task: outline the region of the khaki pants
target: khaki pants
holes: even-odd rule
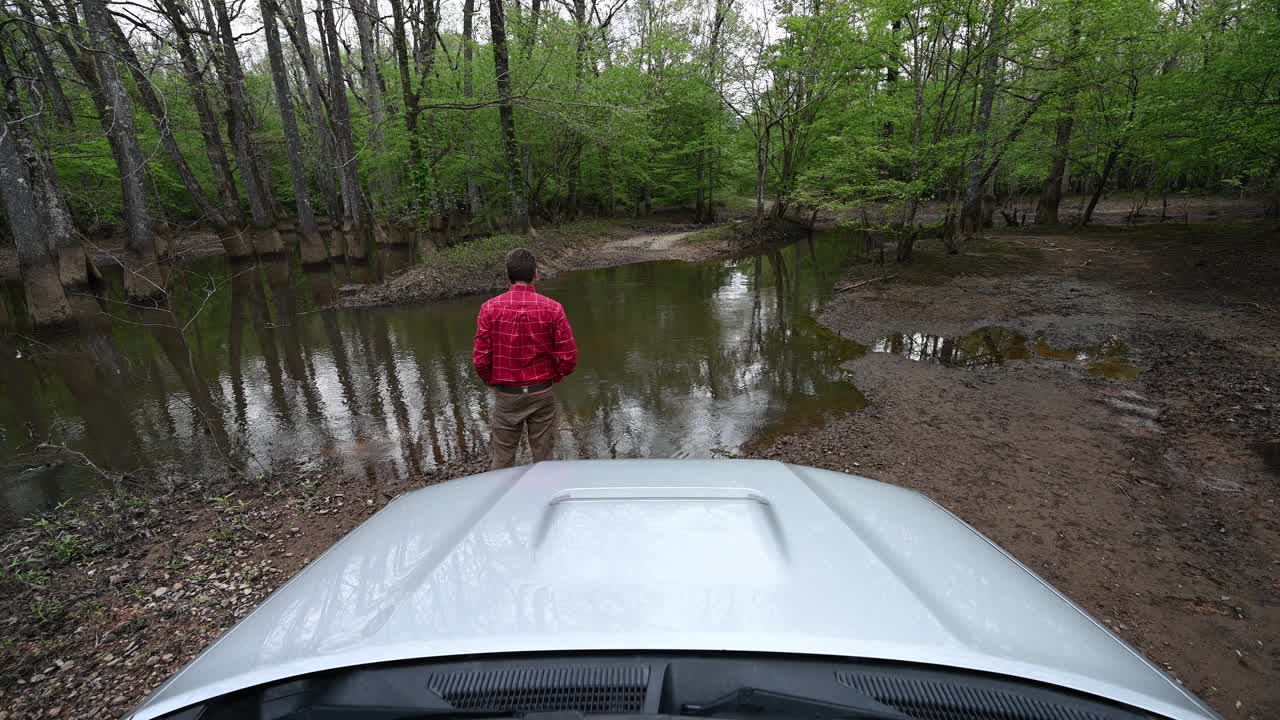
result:
[[[494,408],[491,419],[492,470],[512,467],[521,436],[527,427],[530,449],[534,462],[550,460],[555,446],[558,411],[553,389],[549,388],[539,392],[527,394],[515,394],[494,390]]]

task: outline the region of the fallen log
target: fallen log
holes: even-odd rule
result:
[[[851,290],[879,281],[885,281],[894,279],[898,276],[896,275],[882,276],[873,278],[866,280],[841,287],[835,288],[835,292],[845,292]]]

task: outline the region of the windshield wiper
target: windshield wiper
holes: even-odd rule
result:
[[[705,717],[716,715],[724,711],[773,712],[805,718],[809,720],[914,720],[909,716],[860,692],[852,699],[852,703],[835,702],[793,695],[752,687],[742,687],[709,703],[701,704],[686,704],[682,706],[682,714]]]

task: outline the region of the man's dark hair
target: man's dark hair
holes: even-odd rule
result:
[[[506,256],[505,261],[508,279],[511,283],[522,282],[533,282],[536,275],[536,258],[532,252],[524,248],[517,248],[510,251]]]

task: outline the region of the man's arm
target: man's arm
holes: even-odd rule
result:
[[[477,318],[477,328],[474,340],[472,358],[475,369],[480,378],[487,384],[491,384],[492,374],[492,345],[490,325],[491,321],[487,306],[482,306]]]
[[[557,377],[561,379],[571,374],[577,366],[577,348],[571,327],[562,306],[559,311],[554,330],[554,343],[552,355],[555,361]]]

